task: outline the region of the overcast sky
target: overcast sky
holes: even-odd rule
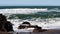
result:
[[[43,6],[41,5],[46,6],[44,5],[48,6],[47,5],[51,6],[49,5],[54,6],[60,6],[60,0],[0,0],[0,6]]]

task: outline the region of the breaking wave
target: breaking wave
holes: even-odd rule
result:
[[[39,26],[43,27],[43,30],[45,28],[49,29],[50,28],[55,29],[53,28],[59,28],[60,26],[59,21],[60,23],[60,9],[58,8],[49,9],[47,8],[33,8],[35,9],[27,8],[17,8],[13,9],[0,9],[0,13],[1,13],[7,16],[8,19],[9,17],[12,18],[7,20],[10,21],[14,24],[16,25],[14,27],[20,24],[25,21],[29,21],[32,25],[36,25],[35,24]],[[18,17],[17,18],[17,16],[18,16]],[[44,19],[41,19],[42,18]],[[57,25],[56,26],[56,24],[57,24]],[[57,26],[58,26],[59,27],[57,27]]]

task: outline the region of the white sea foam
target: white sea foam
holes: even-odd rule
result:
[[[25,29],[19,30],[17,29],[19,25],[23,23],[25,21],[31,22],[29,23],[32,25],[38,25],[38,26],[43,28],[41,29],[60,29],[60,18],[48,18],[50,19],[46,19],[47,20],[49,21],[44,21],[43,20],[46,20],[44,19],[41,21],[43,21],[43,22],[39,21],[32,21],[24,20],[20,21],[19,19],[13,19],[9,20],[9,19],[7,20],[14,24],[13,29],[18,32],[19,31],[25,32],[29,32],[33,30],[33,28],[31,29],[27,29],[23,30]]]
[[[8,21],[10,21],[13,25],[14,23],[13,28],[16,32],[17,31],[19,30],[17,29],[19,25],[23,23],[25,21],[27,21],[31,23],[31,25],[37,25],[43,28],[44,29],[60,29],[60,18],[55,18],[43,19],[36,18],[36,20],[33,20],[34,18],[30,20],[28,20],[16,19],[10,19],[12,20],[8,19]],[[0,9],[0,13],[5,14],[3,15],[8,15],[9,17],[9,15],[18,13],[21,14],[27,14],[32,13],[39,12],[43,11],[41,12],[46,12],[48,10],[46,9]],[[30,31],[31,30],[32,32],[32,29],[28,30],[30,29],[24,31]],[[25,30],[20,30],[23,31]],[[8,14],[9,13],[11,14]]]
[[[6,13],[17,14],[15,13],[24,14],[28,14],[38,12],[42,12],[40,11],[45,12],[48,10],[47,8],[43,9],[38,9],[34,8],[36,9],[32,9],[22,8],[18,8],[16,9],[0,9],[0,13],[4,13],[2,14]]]

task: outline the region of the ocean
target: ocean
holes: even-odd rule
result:
[[[60,6],[0,6],[0,13],[6,16],[8,21],[10,21],[13,25],[14,23],[13,27],[14,31],[18,31],[16,32],[20,31],[17,29],[19,25],[26,21],[30,23],[32,25],[38,25],[38,26],[43,28],[41,29],[60,29]],[[20,30],[21,33],[21,31],[24,32],[31,32],[33,28],[32,29],[28,30],[30,29],[26,30]]]
[[[46,8],[51,9],[56,8],[60,8],[60,6],[0,6],[0,9],[4,9],[9,8],[7,9],[16,8]]]

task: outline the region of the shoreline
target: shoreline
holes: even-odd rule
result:
[[[20,34],[25,34],[23,33],[28,34],[60,34],[60,30],[50,29],[49,30],[42,32],[20,32]]]

